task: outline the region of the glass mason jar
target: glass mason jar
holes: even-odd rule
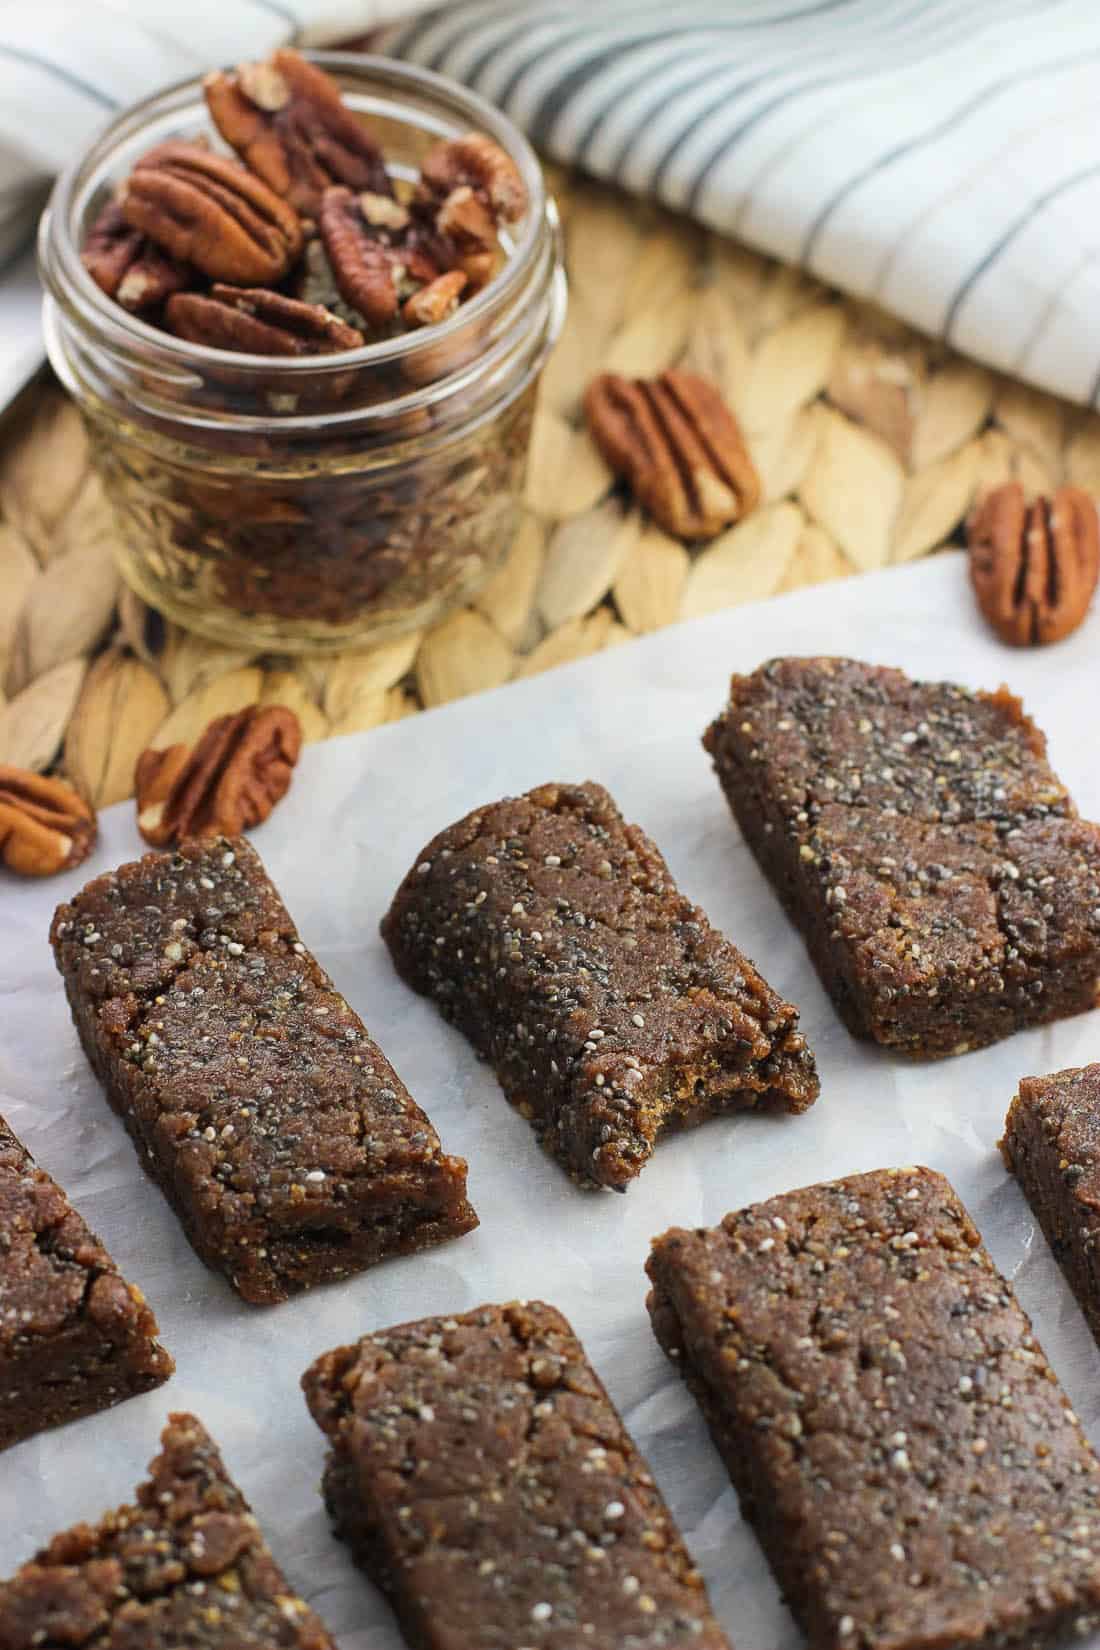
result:
[[[474,95],[436,74],[386,59],[347,53],[309,54],[340,83],[349,107],[369,118],[395,177],[413,179],[429,146],[473,129],[486,132],[511,155],[526,184],[530,208],[502,239],[503,263],[490,283],[441,324],[333,355],[276,359],[198,346],[155,328],[117,306],[91,280],[79,258],[87,227],[138,158],[159,141],[212,133],[198,78],[159,94],[115,119],[88,154],[58,179],[42,223],[39,246],[47,346],[51,364],[86,416],[94,460],[118,515],[121,572],[141,597],[181,625],[221,642],[283,652],[323,652],[370,644],[432,622],[476,591],[506,555],[518,525],[537,377],[561,326],[566,298],[556,214],[531,147],[509,120]]]

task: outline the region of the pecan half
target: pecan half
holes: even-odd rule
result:
[[[436,324],[449,317],[457,309],[461,293],[466,286],[468,278],[462,270],[452,270],[437,277],[409,298],[403,306],[402,315],[408,325],[418,327]]]
[[[337,288],[342,298],[373,327],[383,326],[395,316],[400,304],[399,283],[404,277],[404,266],[383,230],[366,221],[359,199],[346,187],[334,187],[325,191],[320,208],[318,223],[321,238]]]
[[[1080,488],[1062,487],[1049,499],[1041,496],[1028,505],[1019,482],[1010,482],[990,492],[973,512],[968,525],[970,578],[982,613],[1001,639],[1012,645],[1040,645],[1061,640],[1075,630],[1085,617],[1100,577],[1100,531],[1095,500]]]
[[[364,343],[363,334],[320,305],[313,305],[261,288],[241,288],[215,284],[208,295],[181,293],[169,300],[165,318],[171,331],[192,342],[225,349],[269,356],[314,356],[358,347]]]
[[[583,402],[590,432],[611,468],[621,475],[656,521],[671,534],[689,540],[707,538],[749,514],[760,500],[760,481],[738,425],[716,388],[700,375],[671,368],[652,381],[632,380],[613,374],[602,374],[591,383]]]
[[[97,837],[96,812],[76,791],[59,779],[46,777],[12,766],[0,765],[0,859],[12,871],[27,877],[48,876],[82,863],[91,852]]]
[[[267,818],[289,787],[302,742],[299,720],[287,707],[252,705],[237,713],[214,720],[193,749],[181,744],[161,750],[146,749],[135,766],[135,783],[139,832],[151,846],[168,847],[188,836],[235,835]]]
[[[124,308],[134,311],[152,307],[188,285],[189,273],[185,266],[162,251],[126,221],[117,202],[112,200],[101,212],[90,229],[81,255],[83,263],[97,285]]]
[[[124,188],[120,203],[124,220],[180,260],[191,263],[209,278],[245,286],[279,280],[300,251],[304,234],[295,209],[239,163],[216,154],[198,144],[170,140],[151,151],[139,161]]]
[[[315,218],[325,189],[336,182],[385,196],[393,193],[379,146],[359,119],[346,105],[336,80],[287,47],[264,62],[243,65],[234,73],[213,73],[203,82],[207,105],[218,131],[258,176],[302,213]]]
[[[456,249],[448,267],[461,267],[474,291],[486,284],[496,270],[499,250],[498,226],[516,221],[527,209],[528,197],[521,175],[508,154],[484,134],[473,133],[436,144],[424,159],[415,205],[417,210],[429,217],[437,232]]]
[[[432,193],[442,199],[461,187],[467,187],[480,197],[491,214],[494,224],[515,222],[524,215],[528,204],[527,191],[520,173],[509,155],[487,135],[474,132],[455,139],[444,140],[432,147],[421,164],[422,181]]]

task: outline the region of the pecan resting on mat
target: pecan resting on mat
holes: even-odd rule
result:
[[[288,790],[301,747],[301,728],[297,717],[286,707],[252,705],[237,713],[215,719],[193,748],[180,743],[161,750],[147,749],[139,758],[134,772],[139,832],[152,847],[168,847],[187,837],[237,834],[265,820]]]
[[[601,374],[588,386],[584,409],[592,437],[613,470],[623,478],[656,522],[672,535],[689,540],[709,538],[750,513],[760,500],[761,484],[739,427],[716,388],[699,374],[671,368],[653,380],[633,380],[614,374]]]

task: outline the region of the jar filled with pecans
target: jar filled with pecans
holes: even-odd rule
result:
[[[141,597],[180,624],[217,641],[280,652],[325,652],[372,644],[431,622],[470,596],[506,555],[518,525],[537,377],[564,318],[565,288],[556,215],[532,148],[505,117],[465,90],[427,71],[366,55],[291,53],[177,86],[124,113],[56,184],[39,236],[47,347],[53,367],[86,416],[95,460],[118,516],[121,571]]]

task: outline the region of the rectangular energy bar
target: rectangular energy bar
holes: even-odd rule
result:
[[[243,838],[186,841],[175,854],[152,854],[93,881],[55,914],[51,939],[85,1052],[138,1148],[142,1165],[172,1203],[196,1252],[252,1303],[271,1303],[318,1283],[348,1276],[389,1255],[417,1250],[470,1230],[478,1221],[466,1197],[466,1164],[443,1153],[438,1136],[360,1020],[303,943],[257,854]]]
[[[45,1429],[100,1410],[163,1383],[173,1371],[173,1361],[159,1343],[157,1322],[138,1289],[125,1283],[108,1252],[50,1176],[40,1169],[0,1116],[0,1450]]]
[[[1095,1007],[1100,973],[1100,826],[1078,819],[1072,800],[1046,760],[1046,739],[1008,690],[982,694],[950,683],[921,683],[896,670],[838,658],[786,658],[732,679],[729,703],[703,738],[743,835],[801,931],[824,984],[852,1033],[923,1058],[966,1052],[1022,1029]]]
[[[1100,1627],[1100,1466],[1008,1282],[999,1274],[955,1192],[940,1174],[916,1168],[873,1172],[792,1192],[729,1215],[714,1230],[672,1230],[655,1242],[648,1265],[654,1331],[694,1392],[781,1588],[813,1650],[1034,1650]]]
[[[406,1637],[417,1650],[717,1650],[729,1647],[711,1612],[704,1587],[655,1483],[568,1323],[555,1308],[532,1302],[484,1307],[456,1318],[429,1318],[371,1335],[320,1357],[302,1379],[309,1407],[331,1444],[323,1491],[337,1531],[375,1582],[388,1593]]]
[[[812,1105],[819,1087],[814,1061],[798,1025],[798,1013],[678,889],[660,852],[640,828],[626,823],[608,793],[596,784],[546,784],[521,797],[489,804],[442,832],[424,849],[395,896],[381,930],[403,979],[434,1002],[492,1066],[507,1097],[532,1124],[543,1144],[579,1182],[622,1190],[646,1163],[663,1133],[710,1116],[769,1102],[796,1113]]]

